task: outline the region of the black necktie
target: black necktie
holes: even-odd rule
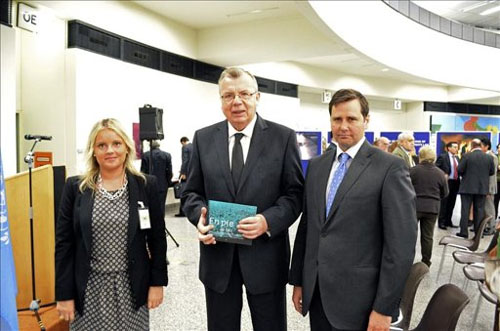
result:
[[[244,164],[242,147],[240,141],[244,134],[240,133],[236,133],[234,136],[234,143],[232,153],[232,169],[231,169],[233,181],[236,190],[237,190]]]

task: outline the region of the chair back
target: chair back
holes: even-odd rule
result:
[[[406,281],[401,301],[400,307],[403,318],[396,326],[405,330],[409,329],[413,308],[416,292],[419,286],[425,275],[429,273],[429,268],[424,262],[418,262],[413,264],[408,277]]]
[[[478,249],[480,242],[480,238],[481,240],[484,231],[488,222],[494,217],[490,216],[485,216],[481,222],[479,226],[478,230],[475,234],[474,238],[473,239],[474,243],[473,244],[469,249],[471,251],[475,251]]]
[[[455,330],[457,322],[461,313],[470,300],[466,294],[458,287],[452,284],[445,284],[436,290],[427,306],[423,316],[420,322],[414,331],[427,331],[431,330],[450,331]]]

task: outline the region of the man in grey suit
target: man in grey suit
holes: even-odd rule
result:
[[[289,281],[294,287],[292,300],[296,310],[304,315],[310,313],[311,330],[389,330],[391,316],[396,315],[406,279],[414,259],[417,230],[415,193],[410,180],[408,168],[402,159],[371,146],[363,136],[369,120],[369,107],[366,98],[357,91],[349,89],[336,91],[329,105],[332,135],[338,148],[310,161],[305,184],[303,212],[295,241]]]
[[[393,154],[403,159],[409,168],[413,167],[415,166],[415,162],[412,154],[415,150],[414,143],[414,138],[412,132],[403,132],[398,135],[397,141],[398,145],[391,154]]]
[[[462,237],[468,238],[468,225],[469,213],[472,203],[473,207],[473,214],[474,230],[477,231],[481,221],[484,217],[485,213],[484,209],[486,196],[489,192],[489,176],[493,175],[495,170],[494,162],[491,156],[484,153],[481,149],[481,143],[480,139],[476,138],[471,141],[471,151],[463,155],[458,166],[458,173],[462,178],[460,184],[459,193],[461,197],[461,209],[460,232],[455,235]]]
[[[299,216],[302,206],[303,179],[295,132],[287,127],[265,120],[255,112],[260,96],[256,79],[250,73],[239,68],[228,68],[220,75],[219,88],[223,114],[228,119],[196,131],[193,141],[193,151],[184,195],[186,199],[184,211],[191,223],[197,227],[200,244],[200,263],[199,276],[205,287],[208,330],[231,331],[240,329],[242,302],[242,285],[245,287],[254,330],[286,330],[286,311],[285,288],[287,282],[290,254],[288,228]],[[238,231],[246,238],[252,240],[252,245],[248,246],[218,241],[208,232],[214,225],[207,225],[206,219],[208,199],[257,206],[257,215],[239,220]]]

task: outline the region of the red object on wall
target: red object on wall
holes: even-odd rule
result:
[[[34,152],[34,166],[35,168],[38,167],[48,164],[52,165],[53,164],[52,162],[53,158],[52,156],[52,152]]]

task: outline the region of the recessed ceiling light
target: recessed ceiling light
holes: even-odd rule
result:
[[[278,10],[281,8],[277,7],[268,7],[270,8],[265,8],[252,10],[250,11],[240,12],[228,14],[225,16],[229,18],[239,16],[251,14],[256,14],[271,11]]]
[[[492,14],[500,11],[500,5],[497,6],[492,8],[490,8],[480,13],[481,16],[484,16]]]
[[[388,68],[384,68],[380,70],[383,72],[386,72],[390,70]]]
[[[493,1],[479,1],[481,2],[477,2],[467,7],[461,9],[461,11],[465,13],[488,4],[492,2]]]

